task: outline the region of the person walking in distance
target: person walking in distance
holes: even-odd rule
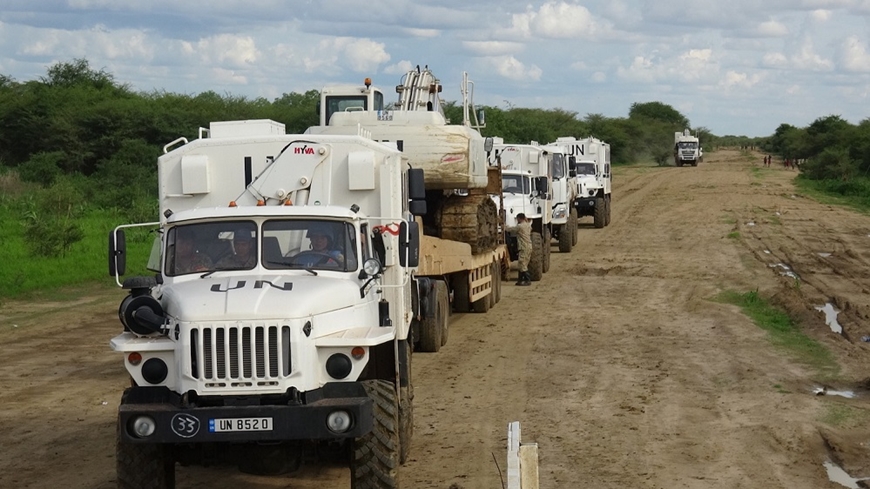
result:
[[[531,278],[528,271],[528,267],[531,257],[532,252],[531,229],[531,223],[526,217],[524,213],[518,213],[517,218],[518,264],[518,280],[515,285],[524,286],[531,285]]]

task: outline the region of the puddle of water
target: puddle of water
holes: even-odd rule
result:
[[[870,478],[852,478],[844,469],[829,461],[823,463],[830,481],[837,483],[845,487],[853,489],[860,489],[858,483],[859,481],[870,480]]]
[[[821,257],[822,257],[826,258],[832,256],[832,253],[826,252],[821,252],[817,254]]]
[[[789,266],[783,263],[777,263],[775,264],[769,264],[769,268],[781,268],[780,275],[799,280],[800,278]]]
[[[842,326],[837,322],[837,316],[840,311],[837,311],[831,303],[826,303],[825,306],[819,306],[815,307],[816,310],[825,313],[826,318],[825,323],[830,327],[833,332],[838,334],[842,334],[843,330]]]
[[[857,397],[853,391],[846,391],[834,390],[828,389],[824,387],[818,387],[813,390],[814,395],[823,395],[845,397],[843,398],[853,399]]]

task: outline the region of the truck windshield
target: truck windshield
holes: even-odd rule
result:
[[[372,110],[378,111],[384,109],[383,94],[376,90],[373,95],[374,103],[374,107],[368,107],[368,98],[364,95],[326,96],[326,123],[328,124],[332,115],[337,112],[365,111]]]
[[[357,271],[358,263],[357,254],[359,238],[352,223],[319,219],[275,219],[264,222],[262,232],[262,244],[263,266],[268,269],[308,269],[342,271]]]
[[[219,270],[252,270],[257,264],[257,225],[252,221],[221,221],[215,222],[181,225],[170,228],[166,236],[165,273],[169,276],[173,276]]]
[[[526,176],[518,175],[502,175],[503,188],[502,186],[503,192],[518,194],[530,194],[531,191],[530,178]]]
[[[595,168],[595,164],[586,162],[578,162],[576,165],[576,175],[580,176],[581,175],[596,175]]]
[[[680,142],[678,146],[682,149],[694,149],[698,146],[696,142]]]

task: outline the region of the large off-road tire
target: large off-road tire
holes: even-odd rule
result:
[[[550,267],[550,260],[552,248],[552,241],[551,237],[550,228],[545,226],[542,230],[543,256],[543,263],[542,270],[545,274],[549,271]]]
[[[396,399],[396,391],[393,383],[382,380],[362,381],[367,393],[373,401],[373,427],[371,432],[354,440],[350,464],[352,489],[394,489],[398,487],[397,473],[400,457],[400,425]]]
[[[442,296],[444,296],[444,300],[449,301],[446,291],[440,291],[439,283],[446,289],[446,285],[440,281],[436,281],[432,293],[436,294],[434,303],[435,309],[433,317],[423,317],[420,322],[420,336],[417,345],[419,351],[424,352],[438,352],[442,346],[446,341],[444,337],[447,334],[444,328],[446,322],[444,316],[446,312],[446,307],[442,308]]]
[[[567,253],[571,251],[573,247],[573,243],[571,221],[570,216],[568,222],[560,227],[559,232],[559,238],[558,243],[560,253]]]
[[[451,275],[451,284],[453,288],[453,311],[462,313],[469,312],[471,307],[470,298],[470,292],[468,280],[468,271],[460,271]]]
[[[437,303],[438,311],[436,314],[440,315],[441,333],[441,345],[445,346],[448,340],[450,308],[449,297],[449,290],[446,282],[440,280],[436,282]]]
[[[605,199],[601,197],[597,197],[595,200],[593,217],[594,219],[594,228],[602,228],[605,226],[606,216],[606,206]]]
[[[606,203],[606,207],[605,226],[609,226],[609,225],[611,221],[611,213],[612,209],[611,205],[612,203],[611,194],[610,196],[609,194],[605,196]]]
[[[172,447],[164,444],[146,444],[124,443],[121,439],[119,426],[116,435],[116,460],[117,482],[118,489],[175,489],[175,461],[172,455]]]
[[[576,245],[578,241],[578,223],[579,219],[578,214],[576,208],[572,208],[569,215],[570,234],[572,239],[572,246]]]
[[[532,251],[528,267],[528,272],[532,281],[541,281],[543,274],[543,242],[541,233],[531,232]]]
[[[403,366],[405,370],[404,374],[408,380],[408,385],[401,387],[400,391],[401,397],[399,405],[399,439],[400,449],[399,464],[405,464],[409,457],[411,446],[411,442],[413,435],[413,401],[414,395],[413,384],[411,378],[411,361],[412,353],[409,341],[401,341],[398,348],[405,348],[408,360],[407,364]]]

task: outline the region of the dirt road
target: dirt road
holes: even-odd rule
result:
[[[870,349],[860,338],[870,334],[870,218],[843,208],[820,204],[798,194],[791,183],[794,171],[762,168],[734,150],[710,153],[698,168],[631,167],[616,170],[612,225],[600,230],[584,219],[578,246],[571,254],[553,253],[551,271],[531,287],[504,286],[501,303],[485,315],[454,315],[449,344],[436,354],[414,354],[415,430],[411,460],[399,472],[403,488],[500,488],[498,465],[505,470],[506,425],[520,420],[525,440],[540,444],[541,488],[836,488],[822,464],[833,460],[854,476],[870,476],[868,397],[864,397]],[[108,350],[107,341],[120,329],[115,312],[123,292],[108,287],[74,291],[67,300],[51,302],[7,302],[0,310],[0,488],[114,488],[114,418],[119,396],[127,380],[120,357]],[[819,369],[778,348],[736,307],[713,300],[721,291],[757,291],[790,309],[806,333],[830,349],[840,369]],[[346,468],[312,465],[291,476],[270,478],[248,476],[231,469],[178,468],[178,488],[288,488],[347,487]],[[817,307],[829,302],[837,308],[844,334],[834,333]],[[814,387],[857,393],[857,398],[812,395]]]

